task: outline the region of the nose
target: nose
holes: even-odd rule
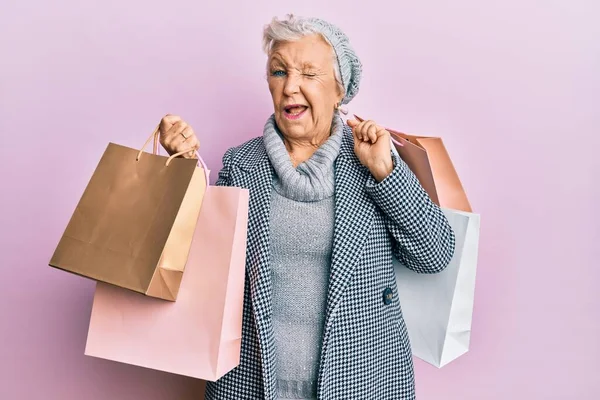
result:
[[[300,78],[295,74],[289,74],[286,78],[284,88],[284,94],[287,96],[291,96],[298,93],[299,92],[300,82]]]

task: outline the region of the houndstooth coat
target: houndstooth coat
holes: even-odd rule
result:
[[[351,130],[345,126],[343,142],[336,163],[335,203],[336,207],[333,249],[318,381],[318,399],[325,400],[406,400],[415,398],[413,365],[409,339],[399,303],[392,258],[396,256],[409,268],[422,273],[437,273],[447,266],[454,252],[454,234],[443,213],[430,199],[406,164],[394,154],[395,167],[391,175],[378,184],[355,155]],[[272,308],[269,257],[269,216],[272,181],[274,174],[261,136],[228,150],[223,157],[223,167],[219,174],[217,185],[247,188],[250,194],[242,336],[240,365],[215,382],[207,382],[205,400],[276,400],[276,374],[273,330],[271,323]]]

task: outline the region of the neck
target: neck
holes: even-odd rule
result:
[[[328,139],[331,133],[331,123],[329,126],[318,134],[310,135],[311,139],[304,139],[288,138],[284,135],[282,135],[284,144],[295,167],[311,158],[317,149],[321,147]]]

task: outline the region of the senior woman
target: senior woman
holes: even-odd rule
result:
[[[274,19],[264,30],[264,47],[267,54],[268,85],[273,101],[274,112],[266,121],[262,135],[230,149],[225,154],[217,185],[248,188],[250,193],[245,290],[240,364],[217,381],[207,383],[206,400],[309,399],[338,400],[359,399],[398,400],[415,398],[413,365],[409,340],[399,301],[392,261],[394,256],[410,269],[422,273],[437,273],[446,267],[454,253],[454,233],[440,209],[432,202],[412,172],[391,148],[389,132],[372,121],[349,120],[346,126],[339,115],[339,107],[349,102],[358,92],[361,74],[361,64],[344,33],[330,23],[319,19],[289,16],[283,20]],[[199,145],[191,127],[177,116],[168,115],[160,122],[161,143],[171,155]]]

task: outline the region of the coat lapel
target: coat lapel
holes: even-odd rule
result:
[[[367,195],[365,187],[370,176],[368,169],[361,165],[354,152],[353,137],[351,133],[345,132],[340,152],[335,164],[336,168],[335,201],[336,202],[334,236],[328,290],[323,348],[325,354],[329,335],[337,307],[358,263],[360,255],[371,228],[376,206]]]
[[[247,273],[249,274],[254,311],[258,322],[271,311],[270,297],[269,236],[269,223],[273,170],[266,154],[265,157],[258,159],[254,168],[247,168],[239,167],[242,171],[240,182],[243,186],[248,188],[250,193],[248,223],[247,252]]]
[[[251,300],[260,346],[265,394],[265,399],[271,399],[274,395],[273,391],[275,382],[273,331],[271,321],[272,310],[271,293],[272,289],[271,279],[269,243],[270,242],[269,225],[271,194],[274,172],[261,140],[260,145],[253,149],[250,153],[240,159],[239,172],[235,174],[234,185],[249,189],[249,207],[246,264],[250,287]]]

